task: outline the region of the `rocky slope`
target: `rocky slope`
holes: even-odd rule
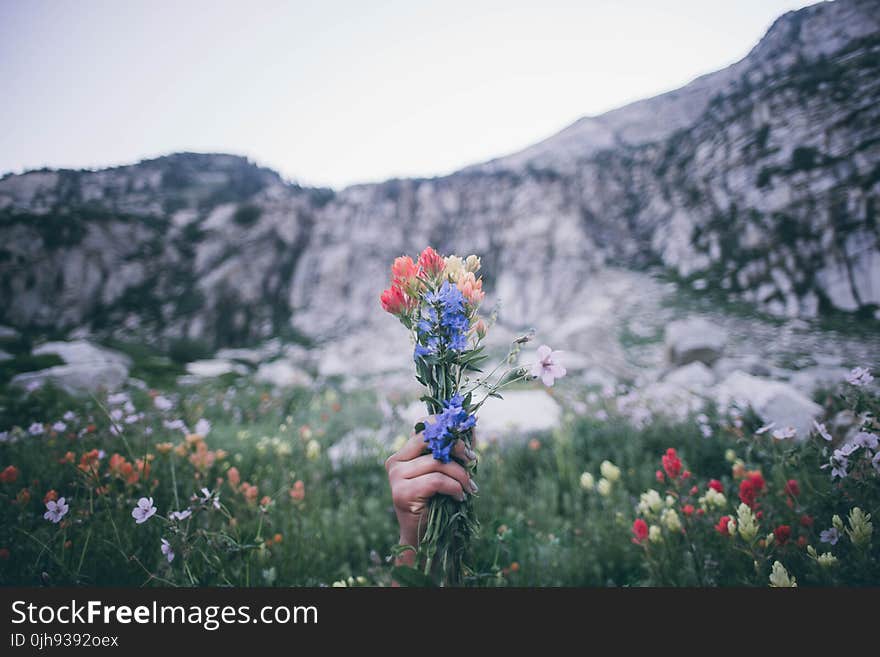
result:
[[[782,16],[743,61],[673,92],[578,122],[531,149],[438,179],[395,180],[334,191],[302,188],[235,156],[179,154],[104,171],[36,171],[0,179],[0,323],[31,329],[104,331],[203,341],[213,347],[250,343],[272,335],[349,336],[367,326],[387,326],[376,301],[392,257],[430,243],[441,250],[483,254],[489,289],[501,304],[501,319],[512,327],[532,325],[566,336],[582,335],[593,314],[615,308],[590,308],[583,292],[604,264],[663,267],[700,290],[705,287],[777,315],[809,317],[836,310],[874,316],[880,313],[880,247],[876,214],[880,182],[880,1],[836,0]]]

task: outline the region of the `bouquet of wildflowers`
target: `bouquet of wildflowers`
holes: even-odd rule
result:
[[[415,426],[416,432],[422,432],[427,449],[440,461],[448,463],[457,441],[463,441],[467,452],[472,450],[477,410],[490,397],[501,397],[498,390],[513,383],[538,377],[548,386],[566,373],[557,360],[559,354],[542,345],[537,352],[538,361],[528,368],[514,366],[521,345],[531,340],[531,334],[516,338],[505,357],[487,376],[479,368],[487,358],[482,343],[487,333],[487,321],[478,314],[485,295],[479,275],[481,259],[472,254],[465,259],[452,255],[445,258],[428,246],[415,263],[409,255],[396,258],[391,269],[391,286],[380,295],[383,309],[396,316],[411,333],[417,380],[428,390],[422,397],[432,418]],[[473,574],[464,562],[469,544],[479,529],[473,506],[473,497],[467,494],[463,502],[444,495],[435,495],[429,504],[424,531],[417,550],[418,562],[426,576],[433,576],[443,584],[459,584]],[[476,460],[467,465],[472,475],[476,472]]]

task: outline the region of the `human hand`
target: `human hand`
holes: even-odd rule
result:
[[[423,532],[428,501],[436,494],[448,495],[460,501],[464,501],[466,493],[476,493],[479,489],[464,466],[476,461],[476,454],[465,446],[464,441],[457,441],[452,451],[454,459],[447,464],[435,459],[428,451],[422,433],[416,433],[396,452],[387,459],[385,465],[392,493],[392,498],[400,529],[400,545],[417,546]]]

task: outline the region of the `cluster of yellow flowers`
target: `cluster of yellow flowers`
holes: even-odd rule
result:
[[[596,482],[593,474],[586,472],[582,473],[580,477],[580,484],[583,489],[588,491],[595,490],[604,497],[607,497],[612,491],[613,484],[619,480],[621,476],[621,469],[608,460],[604,460],[600,465],[600,470],[601,478]]]

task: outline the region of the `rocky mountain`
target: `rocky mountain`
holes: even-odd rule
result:
[[[555,136],[521,152],[439,178],[394,180],[337,191],[303,188],[238,156],[183,153],[101,171],[33,171],[0,179],[0,323],[52,332],[75,330],[204,342],[211,347],[248,344],[273,335],[330,338],[388,325],[376,302],[392,258],[430,244],[443,251],[482,254],[491,298],[500,302],[502,323],[577,336],[595,312],[584,292],[605,265],[664,268],[680,282],[779,316],[811,318],[823,313],[844,312],[880,319],[880,228],[877,221],[880,163],[880,0],[835,0],[781,16],[747,57],[725,70],[701,77],[682,89],[576,122]]]

